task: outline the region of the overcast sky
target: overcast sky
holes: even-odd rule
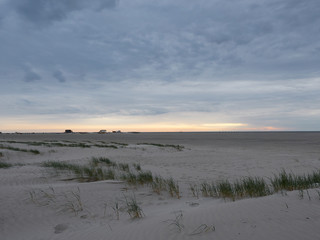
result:
[[[0,131],[64,131],[67,127],[77,131],[94,131],[102,129],[132,131],[200,131],[223,130],[320,130],[320,0],[113,0],[0,0]]]

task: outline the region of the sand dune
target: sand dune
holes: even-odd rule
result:
[[[189,184],[204,181],[234,180],[247,176],[271,177],[283,169],[298,174],[309,173],[320,168],[320,133],[146,133],[134,134],[0,134],[1,156],[0,161],[13,164],[12,168],[0,168],[0,235],[3,240],[23,239],[182,239],[320,239],[320,201],[319,188],[300,191],[283,192],[260,198],[248,198],[235,201],[217,198],[194,197],[189,189]],[[81,164],[87,164],[93,157],[107,157],[118,163],[139,163],[144,170],[149,170],[155,175],[160,175],[166,178],[171,177],[178,181],[181,193],[181,199],[173,198],[165,191],[158,195],[147,185],[131,186],[122,181],[111,180],[91,182],[81,182],[71,179],[73,174],[43,167],[41,163],[48,161],[57,161]],[[126,199],[135,198],[143,212],[143,218],[133,220],[124,209]],[[65,146],[29,145],[33,142],[53,143],[52,141],[65,144],[76,143],[85,143],[92,146],[86,148]],[[8,146],[24,149],[38,149],[40,154],[10,150]],[[94,144],[106,145],[114,144],[119,148],[98,147]],[[168,145],[181,145],[184,147],[181,151]],[[116,210],[116,202],[119,206],[119,211]],[[167,145],[165,148],[156,144]]]

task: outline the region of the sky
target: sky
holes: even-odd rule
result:
[[[70,129],[77,131],[99,131],[100,129],[130,131],[320,131],[320,0],[314,0],[108,0],[0,0],[0,132],[58,132]]]

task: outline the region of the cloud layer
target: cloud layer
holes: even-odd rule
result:
[[[72,118],[84,125],[130,123],[162,124],[173,125],[179,123],[191,126],[189,130],[198,126],[215,126],[219,123],[235,123],[235,129],[263,129],[267,127],[292,130],[319,130],[320,88],[319,68],[320,58],[320,4],[318,0],[301,1],[295,0],[236,1],[206,0],[193,1],[145,0],[69,0],[1,0],[0,5],[0,84],[2,122],[8,123],[13,119],[26,125],[34,119],[41,119],[40,125]]]

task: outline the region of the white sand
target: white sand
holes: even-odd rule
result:
[[[122,134],[0,134],[0,144],[27,149],[36,149],[40,151],[40,156],[29,153],[0,149],[3,154],[0,160],[4,162],[23,165],[0,170],[0,240],[26,239],[195,239],[320,239],[320,201],[317,189],[305,190],[303,200],[297,191],[289,192],[260,198],[246,199],[235,201],[198,197],[193,197],[188,187],[190,183],[198,183],[203,180],[214,181],[225,179],[234,180],[246,176],[254,176],[269,177],[283,169],[299,174],[311,172],[320,168],[320,133],[154,133]],[[116,162],[131,163],[140,163],[144,170],[149,170],[164,177],[172,177],[180,182],[182,199],[171,198],[167,192],[158,195],[146,186],[131,187],[116,181],[107,181],[84,183],[73,181],[63,181],[68,175],[57,175],[55,171],[37,165],[47,160],[66,161],[73,163],[86,163],[93,157],[107,157]],[[88,144],[117,142],[128,143],[126,147],[117,149],[92,147],[85,148],[31,146],[23,143],[8,143],[8,141],[21,141],[26,142],[51,140],[79,142]],[[113,206],[116,201],[122,206],[126,197],[135,196],[145,215],[142,219],[132,220],[125,211],[121,211],[118,221]],[[68,210],[68,203],[76,202],[71,192],[78,194],[79,189],[84,210],[76,214]],[[185,148],[181,151],[169,147],[163,148],[136,143],[182,144]],[[207,226],[209,231],[192,234],[199,226]],[[33,202],[30,197],[30,193],[36,194]],[[52,197],[43,197],[45,192]]]

